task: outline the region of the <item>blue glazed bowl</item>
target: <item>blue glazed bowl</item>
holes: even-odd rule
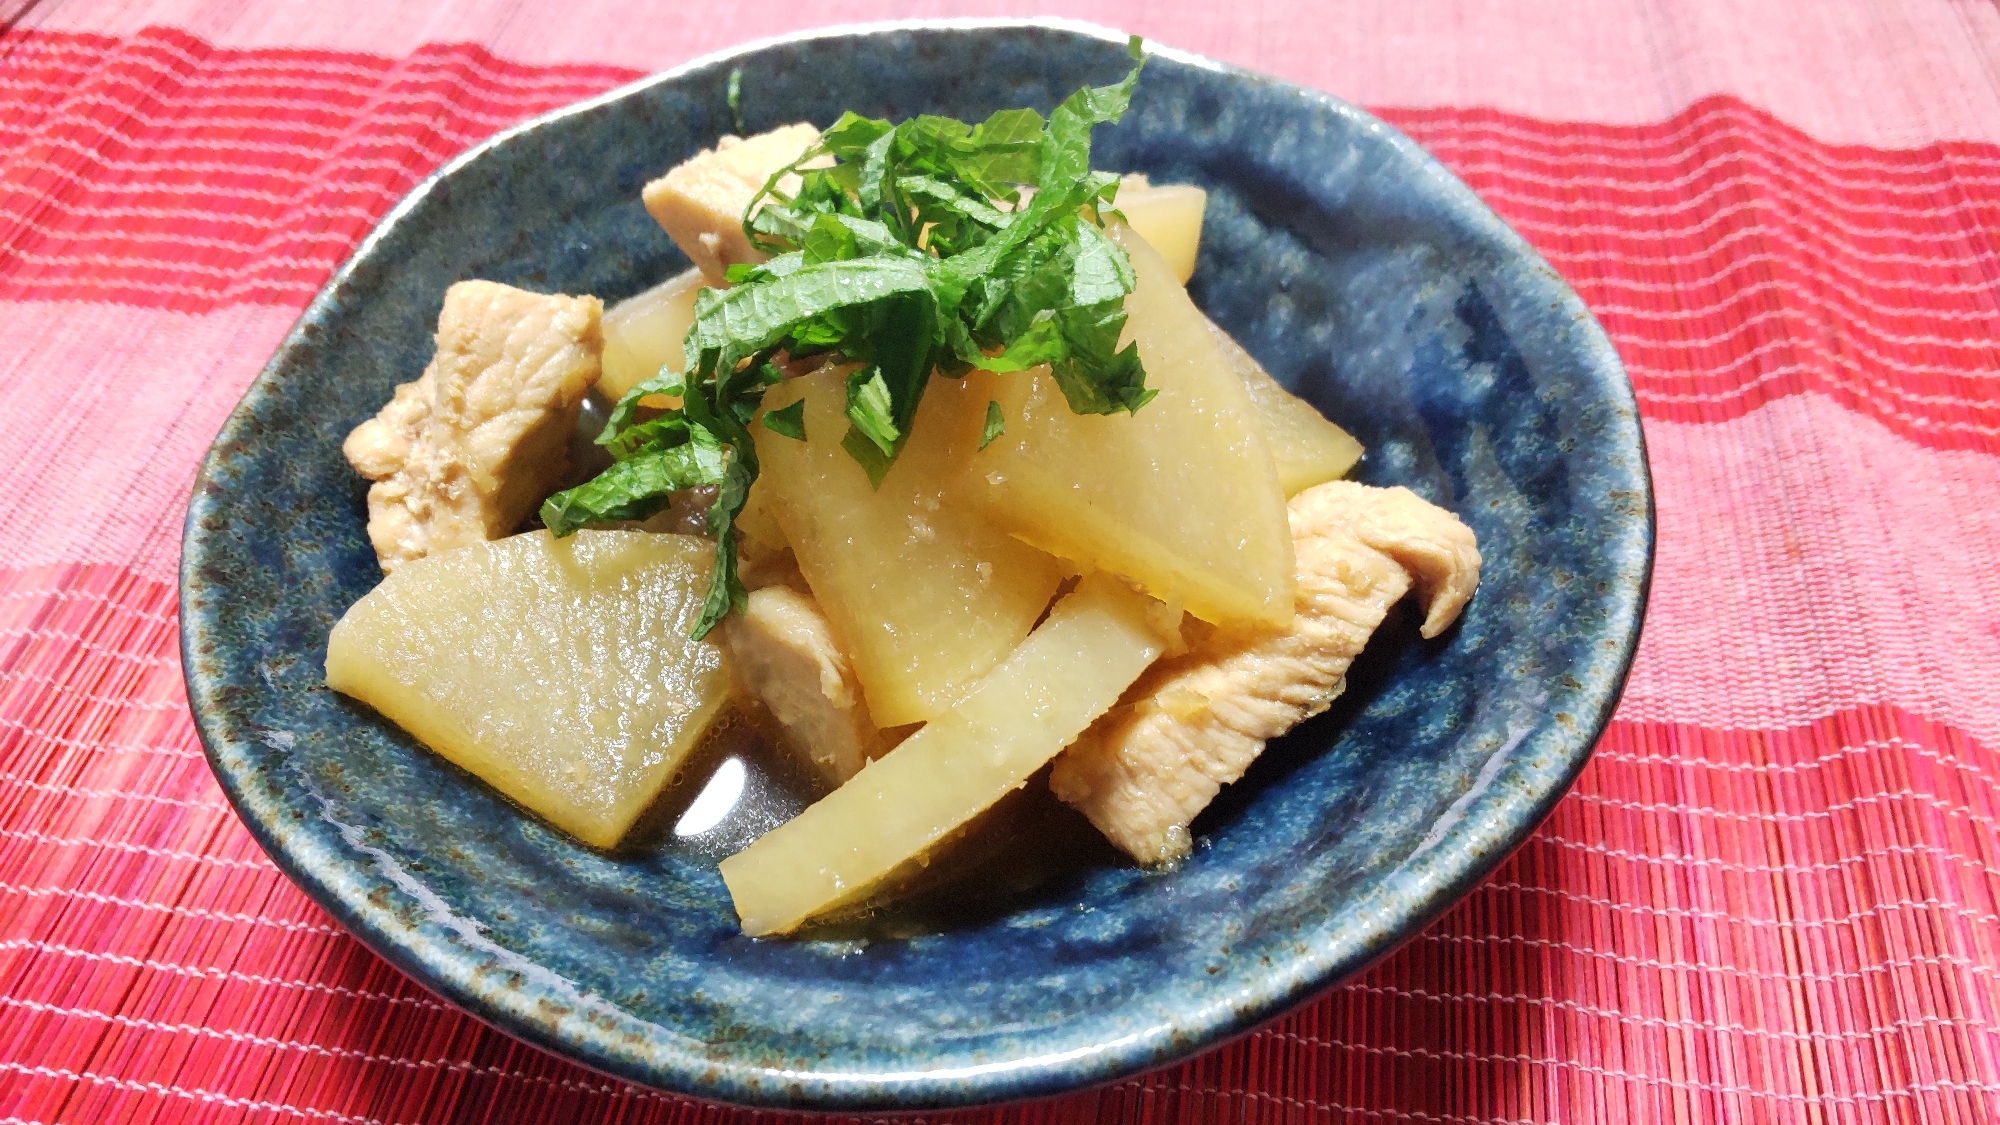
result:
[[[667,828],[703,779],[693,775],[620,853],[599,854],[551,830],[321,683],[328,628],[381,577],[364,532],[364,485],[341,459],[342,437],[424,367],[444,288],[465,277],[620,299],[686,266],[638,202],[642,182],[734,129],[724,95],[732,68],[741,67],[744,126],[933,112],[975,119],[1003,106],[1040,106],[1125,72],[1124,36],[1068,23],[877,25],[774,41],[692,64],[508,131],[459,158],[411,193],[326,286],[231,417],[202,468],[187,518],[182,578],[183,645],[190,698],[214,771],[245,822],[281,867],[345,926],[408,974],[500,1029],[614,1075],[711,1099],[760,1105],[910,1109],[1024,1098],[1095,1083],[1186,1056],[1276,1016],[1382,957],[1460,897],[1527,836],[1574,779],[1613,708],[1635,646],[1650,569],[1653,508],[1631,387],[1604,335],[1569,287],[1460,182],[1391,127],[1332,98],[1168,50],[1154,55],[1126,122],[1099,130],[1096,164],[1206,186],[1211,199],[1193,297],[1279,377],[1368,445],[1361,480],[1407,485],[1464,517],[1486,553],[1484,584],[1459,626],[1423,643],[1405,612],[1378,633],[1335,710],[1282,739],[1194,825],[1198,849],[1178,871],[1148,874],[1122,864],[1051,808],[1015,810],[1035,847],[989,860],[943,902],[802,942],[740,937],[716,862],[807,799],[782,773],[753,768],[743,797],[719,825],[686,835]]]

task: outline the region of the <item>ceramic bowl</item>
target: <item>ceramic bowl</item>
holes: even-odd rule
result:
[[[1337,99],[1167,49],[1156,49],[1125,122],[1098,130],[1095,163],[1211,192],[1193,297],[1283,381],[1365,442],[1364,482],[1406,485],[1463,516],[1485,552],[1483,585],[1458,627],[1427,643],[1402,611],[1376,636],[1335,709],[1280,740],[1193,825],[1198,848],[1176,871],[1141,872],[1090,841],[1058,806],[1021,812],[1029,854],[1004,856],[933,906],[809,940],[750,940],[740,936],[716,862],[803,804],[809,793],[756,761],[730,814],[699,832],[678,816],[715,762],[701,763],[622,851],[601,855],[550,829],[321,682],[328,628],[381,577],[365,534],[364,485],[340,455],[343,436],[425,366],[443,290],[467,277],[618,300],[686,266],[638,201],[643,182],[735,129],[725,90],[739,67],[745,129],[839,114],[981,116],[1007,105],[1049,108],[1078,86],[1113,81],[1127,70],[1124,35],[1080,25],[976,22],[870,26],[790,37],[699,61],[509,130],[452,162],[398,205],[321,292],[229,419],[202,468],[188,513],[181,580],[184,657],[191,702],[216,775],[248,827],[286,873],[364,942],[430,989],[508,1033],[633,1082],[739,1104],[915,1109],[1048,1095],[1179,1059],[1268,1020],[1380,959],[1468,891],[1539,824],[1579,771],[1614,706],[1637,639],[1652,554],[1651,494],[1634,396],[1605,335],[1563,280],[1458,180],[1392,127]]]

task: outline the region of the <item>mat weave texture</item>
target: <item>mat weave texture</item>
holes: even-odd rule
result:
[[[1975,0],[1892,3],[1552,0],[1516,3],[1104,0],[1031,9],[1103,21],[1365,103],[1427,146],[1538,247],[1596,311],[1628,364],[1644,416],[1659,500],[1658,567],[1644,639],[1622,707],[1577,787],[1515,858],[1432,928],[1373,971],[1256,1034],[1183,1065],[1056,1101],[932,1117],[953,1122],[1980,1122],[2000,1119],[2000,89],[2000,10]],[[1029,8],[937,3],[675,5],[606,0],[258,5],[218,0],[0,0],[0,1122],[784,1122],[636,1090],[510,1041],[430,997],[339,930],[265,860],[218,793],[191,728],[176,648],[174,568],[191,473],[227,412],[324,278],[401,194],[447,158],[501,127],[712,49],[810,24],[896,16],[1028,14]]]

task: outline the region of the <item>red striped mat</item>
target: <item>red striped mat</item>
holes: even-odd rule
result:
[[[1369,103],[1436,153],[1533,242],[1596,310],[1632,371],[1653,457],[1661,529],[1652,608],[1624,705],[1576,790],[1516,857],[1431,930],[1368,975],[1257,1034],[1179,1067],[1048,1103],[939,1117],[964,1122],[1986,1121],[2000,1118],[2000,242],[2000,10],[1972,1],[1656,5],[1637,0],[1517,4],[1277,0],[1216,10],[1186,0],[1054,5]],[[222,0],[17,0],[0,12],[0,623],[0,1121],[777,1121],[634,1090],[510,1041],[435,1001],[340,932],[266,861],[226,807],[198,751],[181,686],[172,588],[180,515],[194,466],[227,411],[320,282],[399,195],[446,158],[500,127],[700,52],[813,21],[993,12],[991,4],[849,0],[809,13],[760,2],[713,14],[622,2],[453,1],[435,6],[246,6]]]

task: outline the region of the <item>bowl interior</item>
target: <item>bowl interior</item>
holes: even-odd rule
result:
[[[182,624],[192,702],[218,775],[252,830],[293,877],[363,939],[421,981],[507,1031],[637,1081],[734,1102],[832,1107],[950,1105],[1048,1093],[1170,1060],[1271,1016],[1383,955],[1467,889],[1530,831],[1575,776],[1615,701],[1635,640],[1651,553],[1651,497],[1632,393],[1601,331],[1566,286],[1454,178],[1380,121],[1332,99],[1172,53],[1152,59],[1126,122],[1098,130],[1095,164],[1210,190],[1194,298],[1272,371],[1368,445],[1361,480],[1407,486],[1459,513],[1479,534],[1485,581],[1458,627],[1428,643],[1401,612],[1376,637],[1336,709],[1281,740],[1196,823],[1197,852],[1175,872],[1144,873],[1118,863],[1060,812],[1034,805],[1019,814],[1032,848],[987,864],[956,907],[801,942],[740,937],[715,863],[806,799],[797,782],[755,761],[737,809],[708,831],[677,836],[674,815],[721,757],[710,754],[619,855],[597,854],[546,827],[321,683],[327,630],[381,576],[365,536],[364,484],[341,459],[341,439],[424,366],[443,289],[467,277],[618,300],[687,265],[638,204],[642,182],[735,129],[725,97],[731,68],[741,67],[743,128],[832,119],[844,108],[891,118],[926,112],[973,118],[1010,105],[1050,106],[1077,87],[1124,73],[1123,37],[1076,27],[986,25],[865,29],[768,44],[680,70],[507,134],[444,170],[396,211],[318,298],[217,439],[188,513]]]

